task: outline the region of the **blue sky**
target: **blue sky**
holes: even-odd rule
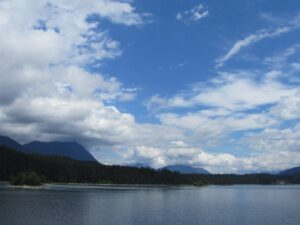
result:
[[[285,25],[300,13],[295,0],[292,4],[282,4],[278,1],[257,1],[246,2],[236,1],[229,1],[223,4],[218,1],[174,1],[170,2],[162,1],[139,1],[134,4],[140,11],[150,12],[149,23],[137,28],[116,26],[107,21],[102,23],[116,40],[120,40],[123,52],[122,56],[106,62],[99,70],[109,74],[117,74],[120,80],[130,86],[141,88],[137,101],[146,101],[149,96],[156,94],[167,96],[186,90],[195,83],[208,81],[217,75],[219,71],[227,71],[243,69],[267,69],[266,65],[262,65],[261,60],[269,55],[289,47],[291,43],[297,43],[297,36],[300,32],[294,31],[292,35],[283,35],[277,38],[269,38],[272,40],[263,40],[242,50],[240,54],[231,58],[221,70],[216,68],[216,60],[227,52],[233,46],[235,42],[261,30],[266,29],[272,30]],[[191,21],[187,23],[176,19],[177,14],[191,9],[200,3],[210,15],[198,21]],[[143,117],[146,111],[142,104],[136,104],[127,110],[137,110],[136,117],[142,122],[148,118]],[[123,106],[125,110],[127,106]]]
[[[250,172],[278,170],[300,165],[300,90],[299,86],[300,60],[300,4],[297,0],[282,1],[272,0],[240,1],[236,0],[224,1],[212,0],[208,1],[176,0],[172,1],[152,0],[130,1],[78,0],[71,2],[66,0],[42,1],[34,5],[18,0],[0,1],[0,66],[0,133],[14,138],[24,143],[29,141],[76,140],[84,145],[102,162],[110,164],[126,164],[140,162],[156,167],[179,163],[202,167],[214,172]]]

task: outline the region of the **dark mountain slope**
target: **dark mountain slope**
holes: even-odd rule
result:
[[[4,146],[15,149],[21,151],[22,149],[22,145],[18,143],[12,139],[8,137],[4,136],[0,136],[0,146]]]
[[[84,148],[79,144],[75,142],[41,142],[36,141],[23,145],[23,148],[24,152],[28,153],[32,153],[44,155],[52,155],[68,157],[76,160],[83,161],[92,161],[96,162],[97,160]]]
[[[291,168],[280,172],[279,175],[293,175],[300,174],[300,167],[293,167],[295,168]]]

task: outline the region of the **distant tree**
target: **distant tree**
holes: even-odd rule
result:
[[[42,178],[35,172],[21,172],[16,175],[11,177],[10,183],[13,185],[26,185],[37,186],[42,185]]]

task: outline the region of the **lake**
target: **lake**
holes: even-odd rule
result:
[[[4,187],[0,188],[0,224],[7,225],[284,225],[300,225],[300,186],[281,185],[275,186],[244,185],[224,186],[192,187],[130,187],[108,186],[101,188],[89,185],[82,189],[77,187],[73,188],[53,185],[44,190],[17,190]]]

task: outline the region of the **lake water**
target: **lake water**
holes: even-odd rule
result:
[[[17,190],[0,187],[0,225],[7,225],[300,225],[300,186],[237,186],[211,186],[199,188],[193,187],[174,188],[150,187],[119,188],[107,186],[99,190],[93,187],[84,189],[70,189],[62,187],[50,187],[50,190]]]

